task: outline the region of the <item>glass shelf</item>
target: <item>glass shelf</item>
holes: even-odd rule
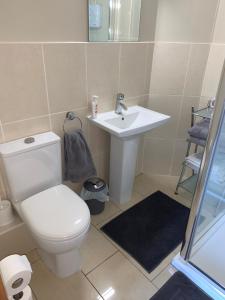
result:
[[[196,185],[197,184],[198,174],[195,174],[191,176],[179,183],[179,187],[180,187],[184,189],[192,194],[194,194]]]
[[[214,109],[212,108],[207,107],[202,109],[196,110],[197,111],[193,112],[193,115],[200,117],[205,118],[211,119],[212,118]]]

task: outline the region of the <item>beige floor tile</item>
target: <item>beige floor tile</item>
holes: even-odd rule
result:
[[[103,234],[105,237],[107,239],[131,262],[135,267],[141,271],[141,273],[151,281],[159,275],[171,262],[174,257],[179,253],[181,246],[181,244],[163,260],[151,273],[149,273],[127,252],[105,234],[103,232]]]
[[[117,209],[111,216],[100,222],[96,225],[95,226],[99,229],[104,225],[109,222],[116,217],[131,207],[143,200],[145,197],[141,194],[135,191],[133,191],[132,197],[130,201],[128,203],[122,204],[112,202],[108,202],[112,204],[112,206],[116,207]]]
[[[93,287],[81,272],[77,273],[76,274],[65,279],[60,279],[54,276],[46,267],[42,261],[39,261],[32,265],[33,270],[31,286],[38,300],[52,300],[50,299],[59,300],[68,300],[73,299],[88,300],[100,300],[101,298]]]
[[[156,291],[156,289],[146,277],[140,272],[121,254],[117,253],[96,269],[87,276],[91,282],[96,288],[100,293],[103,299],[118,300],[123,300],[127,299],[132,300],[149,300]]]
[[[150,181],[149,177],[143,174],[141,174],[136,177],[134,185],[134,191],[144,196],[146,196],[151,194],[157,191],[157,187],[153,181]]]
[[[152,281],[166,268],[167,268],[173,259],[178,253],[179,252],[178,249],[180,249],[180,246],[178,247],[165,258],[151,273],[149,273],[128,253],[116,243],[112,240],[105,234],[103,232],[103,234],[107,240],[108,239],[125,257],[126,257],[141,273],[151,281]]]
[[[120,252],[125,255],[128,260],[146,277],[151,281],[161,273],[171,262],[178,252],[175,253],[175,251],[171,252],[154,270],[150,273],[147,272],[138,262],[123,249],[117,244],[108,237],[105,235],[114,245],[116,247],[117,247]]]
[[[82,271],[86,274],[92,270],[108,258],[114,254],[117,250],[118,249],[113,246],[113,244],[106,239],[101,232],[100,232],[92,226],[89,233],[87,239],[82,246],[81,251],[83,259],[82,267]]]
[[[178,176],[155,175],[148,175],[142,174],[138,176],[137,175],[135,182],[134,189],[140,193],[141,193],[142,190],[144,195],[144,192],[152,190],[154,192],[158,190],[159,190],[165,193],[169,196],[176,200],[180,203],[190,208],[192,200],[192,195],[184,190],[183,189],[179,189],[179,194],[177,195],[174,194],[175,190],[178,180]]]
[[[91,223],[95,226],[106,221],[116,214],[116,213],[120,212],[120,209],[114,204],[110,201],[108,202],[106,202],[105,208],[103,212],[97,215],[95,215],[91,216]]]
[[[32,294],[33,300],[38,300],[36,295],[32,289]]]
[[[191,194],[180,189],[180,191],[178,195],[176,195],[175,196],[174,191],[172,191],[164,187],[162,187],[161,190],[163,192],[181,204],[189,208],[191,207],[192,199],[192,198]]]
[[[40,258],[40,257],[38,253],[37,249],[34,249],[30,251],[31,252],[26,253],[26,255],[30,263],[32,264],[41,259]]]
[[[182,243],[173,251],[174,255],[177,255],[181,250]]]
[[[169,266],[160,273],[152,282],[156,287],[160,289],[172,276],[174,274],[175,270],[170,264]]]
[[[117,212],[109,218],[101,223],[100,223],[94,227],[96,227],[99,231],[101,228],[101,227],[108,223],[112,220],[118,216],[122,213],[124,212],[121,210],[120,210]]]
[[[131,207],[138,203],[144,199],[144,196],[141,194],[134,191],[132,195],[132,197],[129,202],[128,202],[124,204],[119,204],[119,203],[115,205],[118,206],[121,210],[125,211]]]
[[[151,281],[157,276],[167,267],[168,267],[168,266],[176,255],[175,255],[174,252],[173,252],[169,254],[152,272],[147,275],[149,276],[147,276]]]

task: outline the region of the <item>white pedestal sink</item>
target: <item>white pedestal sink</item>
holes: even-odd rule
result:
[[[120,203],[125,203],[129,201],[131,197],[134,181],[137,157],[139,143],[141,135],[142,134],[167,122],[171,117],[139,106],[128,107],[128,110],[123,115],[119,115],[112,111],[104,113],[100,113],[96,119],[88,117],[91,122],[97,126],[105,130],[111,134],[110,164],[110,182],[109,187],[111,200]]]

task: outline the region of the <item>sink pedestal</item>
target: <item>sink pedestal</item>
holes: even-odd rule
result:
[[[110,164],[110,184],[109,188],[110,192],[110,197],[112,201],[117,202],[122,204],[127,202],[131,199],[136,168],[136,164],[139,145],[140,139],[140,135],[131,137],[133,138],[122,139],[112,135],[111,136]]]
[[[110,196],[113,202],[124,203],[128,202],[131,198],[135,174],[138,149],[140,138],[142,134],[162,125],[168,121],[171,117],[150,110],[140,106],[129,107],[128,111],[122,116],[117,114],[113,111],[98,114],[98,117],[94,119],[89,117],[90,121],[97,126],[110,133],[111,137],[110,171]]]

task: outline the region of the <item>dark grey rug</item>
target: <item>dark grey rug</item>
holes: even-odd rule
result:
[[[164,285],[151,299],[152,300],[211,300],[213,299],[209,297],[190,280],[180,272],[176,272]]]
[[[102,227],[101,230],[106,234],[125,250],[145,268],[149,272],[150,272],[159,265],[161,261],[173,251],[183,240],[189,214],[189,209],[182,205],[163,193],[158,191],[126,211]]]

